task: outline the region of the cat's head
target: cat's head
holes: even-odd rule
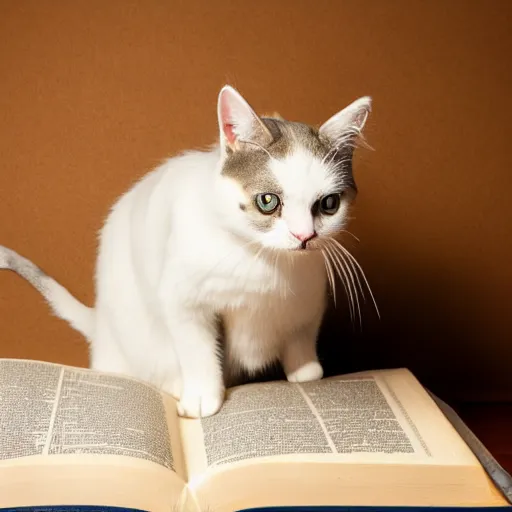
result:
[[[284,250],[307,250],[319,248],[323,239],[337,235],[346,226],[348,207],[357,193],[352,171],[352,156],[356,141],[360,135],[371,108],[371,99],[367,97],[360,98],[333,116],[318,129],[304,124],[267,117],[259,117],[239,93],[227,85],[221,90],[218,100],[218,117],[220,133],[219,193],[224,220],[229,229],[248,240],[268,248]]]

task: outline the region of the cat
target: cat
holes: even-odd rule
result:
[[[289,382],[300,382],[321,379],[324,373],[316,352],[317,336],[328,301],[329,282],[334,287],[334,273],[338,273],[347,287],[354,307],[356,262],[335,239],[345,228],[349,206],[357,192],[352,170],[352,154],[372,107],[370,97],[361,97],[326,121],[319,129],[277,117],[260,117],[236,89],[226,84],[218,94],[217,107],[220,141],[208,150],[186,152],[170,159],[141,179],[114,204],[101,231],[95,279],[96,299],[94,308],[85,306],[33,263],[9,248],[0,246],[0,267],[16,271],[42,293],[55,314],[81,332],[90,343],[90,366],[95,370],[127,374],[150,382],[177,398],[180,416],[205,417],[217,413],[223,402],[227,374],[243,370],[252,375],[279,360]],[[224,333],[221,355],[220,333]]]

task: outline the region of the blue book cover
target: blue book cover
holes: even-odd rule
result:
[[[36,506],[24,507],[4,508],[0,508],[0,512],[148,512],[138,509],[118,507],[86,506],[80,506],[64,505],[62,506]]]
[[[506,506],[502,507],[429,507],[399,506],[395,507],[391,506],[320,506],[316,507],[310,506],[304,506],[300,507],[269,507],[245,509],[235,512],[377,512],[381,511],[390,512],[463,512],[467,511],[476,512],[504,510],[511,511],[511,507]]]
[[[505,510],[510,510],[511,507],[427,507],[358,506],[305,506],[299,507],[295,506],[293,507],[264,507],[239,510],[234,512],[381,512],[379,511],[391,512],[477,512]],[[0,508],[0,512],[149,512],[138,509],[115,507],[87,506],[51,506],[29,507]]]

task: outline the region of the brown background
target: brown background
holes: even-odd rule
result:
[[[511,227],[512,158],[509,123],[511,108],[512,1],[266,1],[250,2],[114,1],[0,0],[0,242],[30,257],[88,304],[92,303],[96,234],[112,202],[139,176],[178,150],[209,144],[216,136],[215,101],[219,89],[226,81],[238,87],[258,111],[277,111],[289,118],[318,124],[361,94],[374,96],[374,112],[368,124],[367,137],[376,151],[359,151],[354,171],[360,188],[352,230],[362,241],[357,247],[348,240],[366,270],[381,309],[382,321],[367,307],[362,331],[352,329],[342,310],[330,315],[321,345],[329,372],[376,366],[409,365],[432,389],[457,398],[512,398],[512,328],[511,324],[512,260]],[[0,274],[0,356],[34,358],[86,366],[88,353],[81,337],[62,322],[50,316],[40,296],[16,275]]]

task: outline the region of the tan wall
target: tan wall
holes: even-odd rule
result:
[[[376,152],[359,152],[355,171],[360,193],[351,230],[362,240],[356,250],[381,305],[382,322],[367,309],[362,334],[354,333],[345,320],[330,329],[329,369],[407,364],[434,389],[456,396],[512,397],[511,230],[512,157],[509,122],[511,115],[512,1],[266,1],[253,2],[205,1],[2,1],[0,7],[0,241],[30,257],[87,303],[92,303],[96,234],[111,202],[139,176],[164,157],[180,150],[210,143],[216,136],[215,101],[218,90],[226,81],[238,87],[259,111],[275,110],[291,118],[317,124],[361,94],[374,95],[374,111],[366,133]],[[50,316],[39,295],[13,274],[0,274],[0,356],[36,358],[86,366],[87,354],[83,340],[64,323]]]

